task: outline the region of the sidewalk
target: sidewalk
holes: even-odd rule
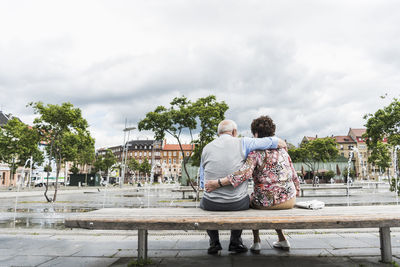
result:
[[[149,256],[154,266],[297,266],[393,266],[393,264],[385,264],[379,263],[380,255],[378,229],[368,229],[357,232],[334,230],[318,231],[287,231],[287,236],[292,246],[291,252],[284,252],[271,248],[272,243],[277,238],[273,231],[261,231],[262,249],[260,255],[254,255],[249,252],[236,255],[228,253],[229,231],[221,231],[221,241],[223,250],[220,256],[207,256],[208,238],[204,232],[192,231],[188,232],[178,231],[149,231]],[[137,237],[135,231],[96,231],[78,230],[0,229],[0,266],[127,266],[137,255]],[[399,229],[393,229],[392,235],[393,260],[400,264],[400,234]],[[251,231],[245,230],[242,236],[244,242],[249,248],[252,242]]]

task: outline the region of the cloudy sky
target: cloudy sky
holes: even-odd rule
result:
[[[0,109],[19,117],[26,123],[32,123],[34,116],[33,111],[25,105],[33,101],[56,104],[68,101],[81,108],[99,147],[122,144],[125,117],[132,126],[158,105],[167,105],[174,97],[184,95],[193,100],[213,93],[230,106],[226,116],[236,121],[242,134],[249,135],[249,126],[252,119],[260,115],[270,115],[277,124],[277,135],[294,144],[298,144],[303,136],[345,135],[350,127],[357,128],[364,126],[363,114],[374,112],[389,103],[391,98],[400,96],[400,1],[339,1],[286,1],[258,0],[234,1],[182,0],[136,1],[132,0],[86,1],[0,0]],[[151,133],[134,131],[133,139],[151,137]],[[385,100],[379,97],[385,94],[389,95]]]

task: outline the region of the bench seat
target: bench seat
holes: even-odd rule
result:
[[[296,208],[288,210],[255,210],[215,212],[206,211],[196,208],[137,208],[133,209],[127,208],[107,208],[82,214],[67,216],[65,223],[67,228],[101,229],[106,230],[138,230],[138,258],[147,259],[147,230],[202,230],[213,229],[220,230],[243,229],[317,229],[352,228],[379,228],[381,245],[381,256],[383,262],[391,262],[392,258],[390,235],[390,227],[400,227],[400,206],[352,206],[350,207],[328,207],[318,210],[309,210]]]

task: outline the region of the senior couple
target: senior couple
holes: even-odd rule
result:
[[[212,211],[237,211],[251,208],[258,209],[288,209],[293,208],[300,189],[297,175],[286,149],[286,142],[274,136],[276,126],[269,116],[262,116],[252,121],[251,130],[254,138],[237,138],[237,124],[231,120],[223,120],[218,126],[218,138],[204,147],[201,158],[200,175],[201,186],[206,189],[200,204],[201,209]],[[246,252],[247,248],[242,242],[241,235],[243,230],[231,230],[231,234],[229,246],[229,251],[237,253]],[[215,254],[222,250],[218,230],[207,230],[210,240],[209,254]],[[274,248],[289,250],[290,246],[281,229],[276,229],[279,240],[273,243]],[[260,252],[261,242],[258,229],[253,229],[254,242],[250,249],[254,253]],[[254,181],[254,189],[249,198],[248,191],[248,181],[251,177]]]

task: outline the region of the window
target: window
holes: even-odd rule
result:
[[[176,159],[174,157],[173,161],[175,165],[176,163]]]
[[[164,159],[163,162],[164,163],[166,164],[166,159]]]
[[[136,144],[135,147],[136,150],[138,148]]]
[[[169,159],[169,164],[171,164],[171,159]]]
[[[167,152],[165,150],[164,155],[165,156],[167,156]]]
[[[138,162],[141,163],[142,163],[142,160],[140,158]]]
[[[134,156],[136,157],[137,156],[137,152],[134,152]]]
[[[148,155],[151,156],[152,152],[148,152]]]
[[[147,156],[147,152],[146,151],[142,153],[144,154],[142,155]]]
[[[142,156],[142,152],[140,150],[139,154],[140,158]]]
[[[343,145],[340,145],[340,149],[343,150]]]
[[[168,156],[171,156],[172,154],[170,150],[168,153]]]
[[[186,156],[189,156],[189,152],[186,152]]]
[[[176,151],[174,151],[173,154],[173,156],[176,156]]]

